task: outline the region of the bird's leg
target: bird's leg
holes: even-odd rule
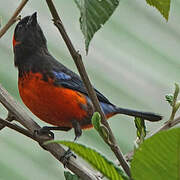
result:
[[[68,127],[64,127],[56,126],[58,127],[52,126],[45,126],[39,129],[34,131],[35,134],[42,135],[46,134],[47,135],[51,137],[52,137],[53,140],[54,138],[54,133],[50,131],[53,130],[68,131],[72,128]]]
[[[78,121],[74,120],[72,122],[73,129],[74,127],[74,132],[75,136],[74,141],[76,141],[82,134],[82,130]]]
[[[74,142],[78,140],[77,139],[82,135],[82,130],[78,121],[74,120],[72,122],[72,127],[73,125],[75,135]],[[73,156],[75,159],[76,157],[72,152],[70,148],[68,148],[68,149],[65,153],[61,158],[60,160],[63,162],[64,166],[65,168],[67,164],[70,157]]]

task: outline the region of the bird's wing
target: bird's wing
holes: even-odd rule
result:
[[[63,86],[63,87],[75,90],[84,94],[87,96],[88,96],[88,94],[84,85],[82,81],[78,75],[67,68],[63,65],[56,61],[56,63],[54,60],[54,63],[52,72],[54,76],[55,81],[53,82],[57,85]],[[95,91],[99,100],[100,101],[108,104],[112,104],[110,102],[104,95],[94,88]]]

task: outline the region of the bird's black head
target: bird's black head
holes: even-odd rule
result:
[[[19,57],[22,56],[27,56],[31,55],[40,49],[45,48],[46,48],[46,39],[37,21],[37,14],[36,12],[31,15],[32,16],[27,16],[20,20],[18,24],[16,25],[13,38],[13,47],[15,56]]]

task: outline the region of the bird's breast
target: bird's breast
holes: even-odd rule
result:
[[[71,120],[75,120],[79,121],[82,127],[88,127],[90,123],[89,120],[93,113],[92,106],[87,100],[86,96],[79,92],[66,88],[59,86],[54,85],[54,80],[49,77],[47,81],[43,80],[43,75],[40,73],[34,73],[30,72],[25,74],[21,77],[19,77],[18,86],[20,95],[25,105],[39,118],[44,121],[53,125],[59,126],[72,127]]]

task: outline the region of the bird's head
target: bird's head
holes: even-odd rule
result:
[[[20,20],[18,24],[16,25],[13,38],[13,45],[14,53],[20,53],[29,55],[29,53],[33,53],[37,51],[40,48],[46,48],[46,39],[37,21],[37,14],[36,12],[31,15],[32,16],[27,16]]]

